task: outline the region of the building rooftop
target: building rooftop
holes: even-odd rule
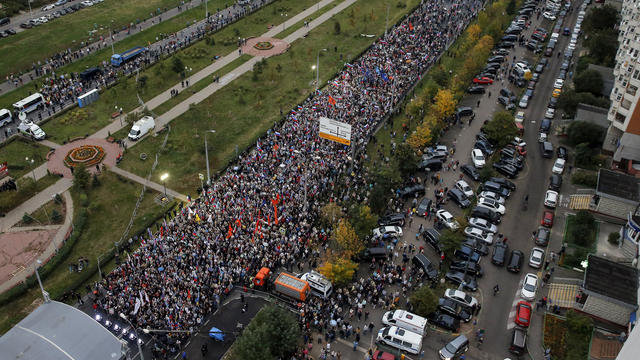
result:
[[[576,113],[574,120],[578,121],[582,121],[595,124],[604,128],[609,128],[609,122],[607,118],[608,109],[582,103],[578,103]]]
[[[637,306],[638,288],[638,269],[606,259],[606,258],[590,255],[588,259],[588,265],[585,274],[584,289],[619,301],[633,306]]]
[[[616,197],[622,200],[631,201],[636,203],[640,202],[640,191],[639,189],[640,185],[638,180],[636,177],[619,172],[606,169],[600,169],[598,175],[598,181],[596,191],[599,196],[608,195],[612,197]]]

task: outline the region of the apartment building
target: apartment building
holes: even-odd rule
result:
[[[608,115],[609,126],[603,146],[604,151],[613,154],[614,167],[633,175],[640,176],[640,107],[637,102],[640,94],[640,0],[624,0],[622,4],[620,30],[618,39],[620,44],[616,57],[616,64],[614,70],[614,86],[610,96],[611,104]]]

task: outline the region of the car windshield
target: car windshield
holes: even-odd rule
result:
[[[465,293],[464,299],[467,303],[471,303],[472,301],[472,297],[470,295],[466,295]]]
[[[535,280],[530,279],[525,283],[524,288],[529,291],[534,291],[535,289]]]

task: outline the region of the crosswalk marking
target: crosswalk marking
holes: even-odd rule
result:
[[[514,295],[514,300],[512,301],[511,310],[508,317],[506,328],[508,330],[512,329],[515,325],[515,318],[516,312],[515,308],[517,304],[517,303],[521,301],[520,293],[520,289],[522,286],[524,280],[522,277],[519,281],[518,286]]]
[[[592,197],[592,195],[586,194],[587,195],[581,194],[579,195],[571,195],[570,197],[569,208],[576,210],[588,210]]]
[[[564,308],[572,308],[575,302],[575,298],[579,291],[579,287],[576,285],[557,283],[551,283],[549,286],[548,300],[549,299],[548,305],[550,306],[557,305]]]

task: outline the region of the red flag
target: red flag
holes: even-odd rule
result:
[[[328,100],[330,104],[335,105],[336,105],[336,100],[330,95],[329,94]]]
[[[226,238],[229,239],[233,234],[233,230],[230,224],[229,226],[228,233]]]
[[[279,193],[276,199],[272,199],[272,204],[274,208],[275,218],[275,224],[278,225],[278,213],[277,206],[279,202]]]
[[[409,22],[409,28],[412,32],[414,28],[411,22]]]

